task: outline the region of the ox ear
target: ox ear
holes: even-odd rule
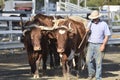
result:
[[[75,35],[75,33],[71,32],[69,34],[70,39],[71,37],[72,39]]]

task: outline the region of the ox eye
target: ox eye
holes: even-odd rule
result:
[[[59,30],[60,35],[61,34],[64,34],[65,32],[65,30]]]

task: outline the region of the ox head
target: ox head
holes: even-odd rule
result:
[[[86,33],[85,28],[83,23],[72,21],[74,20],[69,20],[69,19],[65,21],[64,21],[61,23],[59,23],[59,26],[63,28],[58,28],[58,30],[56,32],[57,46],[58,44],[57,49],[57,50],[60,54],[61,53],[68,51],[68,49],[72,49],[77,52],[79,52],[80,49],[78,50],[79,47],[77,46],[81,45],[81,42],[84,37],[85,33]],[[64,25],[63,27],[61,26]]]
[[[61,29],[63,28],[59,29],[56,31],[57,46],[57,52],[62,53],[66,50],[65,49],[67,42],[66,44],[68,37],[68,33],[66,29]]]
[[[41,41],[43,34],[43,29],[44,31],[47,30],[53,30],[53,28],[48,27],[44,26],[40,26],[35,24],[31,24],[27,26],[26,27],[28,28],[24,29],[23,33],[24,37],[27,37],[26,33],[29,34],[30,36],[31,45],[32,45],[34,51],[38,51],[41,50]],[[30,33],[28,33],[28,32],[29,32]]]
[[[31,29],[31,33],[30,33],[32,45],[33,46],[33,50],[36,51],[41,50],[41,44],[40,46],[42,34],[41,33],[41,29],[35,27]]]
[[[32,50],[36,51],[41,50],[41,44],[40,46],[42,34],[41,31],[41,29],[36,27],[38,25],[29,25],[25,26],[25,29],[23,31],[23,40],[24,38],[23,42],[24,40],[24,45],[30,47],[32,47]],[[27,39],[27,40],[26,41],[26,39]],[[27,43],[27,44],[26,45],[26,43]]]
[[[67,21],[62,21],[64,22],[60,22],[58,27],[56,29],[55,33],[57,41],[57,51],[58,53],[62,53],[65,52],[68,42],[69,38],[69,33],[71,33],[72,29],[70,25],[72,25],[68,23],[66,26],[65,22]]]
[[[42,36],[47,34],[46,33],[42,31],[54,30],[52,29],[54,28],[43,26],[37,26],[37,25],[33,28],[32,29],[30,35],[31,33],[31,39],[33,47],[35,51],[40,50],[41,50],[41,39],[44,37]]]

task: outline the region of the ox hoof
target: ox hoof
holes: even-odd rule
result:
[[[39,75],[34,75],[33,77],[34,79],[38,79],[39,77]]]

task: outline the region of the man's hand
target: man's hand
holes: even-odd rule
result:
[[[105,45],[106,45],[109,38],[109,36],[105,36],[105,37],[102,44],[100,48],[100,51],[104,51],[105,47]]]
[[[86,32],[89,32],[89,30],[90,29],[86,28]]]
[[[100,47],[100,50],[101,52],[105,50],[105,45],[103,43]]]

